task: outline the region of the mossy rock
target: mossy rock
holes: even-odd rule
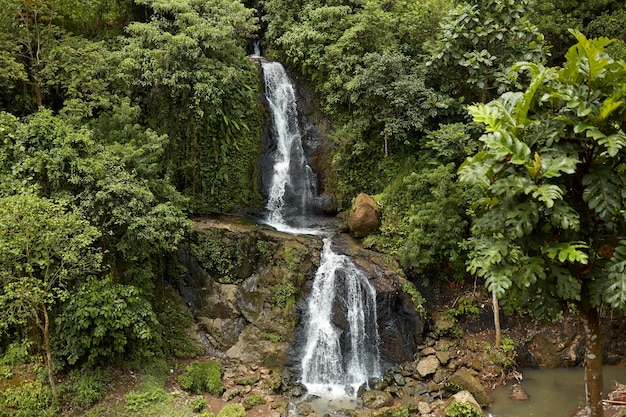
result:
[[[226,404],[220,411],[216,417],[246,417],[246,411],[243,405],[239,404]]]

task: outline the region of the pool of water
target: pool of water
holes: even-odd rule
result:
[[[568,369],[560,368],[558,369],[527,369],[522,371],[523,377],[521,384],[530,399],[526,401],[515,401],[508,398],[511,391],[511,386],[500,387],[491,393],[493,402],[487,411],[494,417],[566,417],[571,415],[585,403],[584,376],[584,370],[580,368]],[[614,389],[616,381],[622,384],[626,384],[626,366],[608,366],[603,369],[605,395]]]

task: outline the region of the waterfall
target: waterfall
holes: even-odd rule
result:
[[[272,117],[272,127],[276,141],[276,148],[272,153],[273,167],[273,173],[269,190],[267,208],[268,213],[267,222],[271,225],[281,230],[305,225],[307,216],[311,214],[315,195],[315,181],[313,173],[307,162],[302,145],[296,103],[295,89],[283,66],[279,63],[262,61],[262,66],[265,84],[265,94]]]
[[[337,254],[332,251],[330,238],[325,238],[321,261],[315,277],[312,291],[309,296],[306,320],[306,342],[302,363],[302,383],[306,386],[309,393],[321,396],[338,396],[347,394],[345,389],[351,385],[353,394],[372,376],[380,376],[381,372],[378,345],[379,345],[376,312],[376,295],[375,290],[363,273],[355,266],[347,256]],[[342,330],[336,324],[337,320],[345,323]]]
[[[381,374],[376,308],[376,291],[362,271],[346,256],[333,252],[331,239],[326,236],[319,268],[316,273],[306,312],[304,349],[301,363],[302,369],[302,382],[310,393],[327,398],[342,397],[349,393],[355,395],[359,386],[367,382],[369,378]],[[292,233],[323,234],[310,228],[312,209],[316,199],[315,177],[307,162],[302,144],[296,104],[295,88],[282,65],[276,62],[268,62],[258,56],[256,48],[253,57],[261,62],[265,85],[265,95],[272,117],[272,129],[276,143],[271,152],[273,170],[268,195],[266,222],[279,230]]]

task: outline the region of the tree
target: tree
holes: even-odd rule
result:
[[[507,69],[515,62],[520,60],[538,62],[544,60],[546,53],[543,36],[527,17],[531,4],[530,0],[471,0],[462,2],[442,20],[440,38],[434,48],[431,64],[439,68],[455,68],[458,72],[458,82],[450,83],[450,74],[445,70],[446,79],[442,81],[460,90],[464,78],[470,89],[463,94],[470,100],[485,103],[495,89],[500,91],[508,86]]]
[[[59,353],[67,358],[68,363],[73,365],[80,361],[86,361],[92,365],[120,358],[122,355],[132,353],[134,357],[148,357],[154,354],[150,346],[159,336],[155,330],[158,324],[156,316],[150,304],[142,295],[136,286],[113,283],[108,277],[103,279],[91,278],[77,285],[72,292],[72,297],[65,302],[55,321],[57,328],[57,336],[61,343]]]
[[[0,137],[3,141],[0,151],[0,195],[23,193],[25,188],[29,188],[48,198],[65,201],[77,208],[100,232],[98,242],[112,278],[117,282],[130,283],[146,289],[151,287],[156,271],[155,264],[163,254],[174,252],[190,224],[184,211],[186,201],[163,174],[161,163],[167,137],[136,124],[140,109],[129,105],[127,100],[92,122],[91,128],[74,126],[71,122],[42,109],[30,117],[20,120],[5,113],[0,113]]]
[[[67,299],[69,295],[66,285],[72,280],[98,272],[101,256],[91,247],[98,235],[97,229],[91,226],[77,213],[68,209],[64,205],[30,194],[25,194],[0,198],[0,297],[0,329],[5,330],[10,326],[29,328],[33,327],[39,331],[42,337],[49,383],[56,398],[57,393],[54,375],[52,352],[50,341],[53,309],[59,302]]]
[[[191,198],[190,205],[196,213],[231,210],[235,206],[252,205],[260,200],[260,194],[255,194],[254,167],[258,154],[258,141],[261,131],[261,109],[259,103],[260,86],[258,70],[247,57],[246,50],[247,38],[251,38],[257,28],[252,9],[247,9],[237,0],[141,0],[152,14],[149,22],[133,22],[126,27],[128,37],[124,38],[122,48],[118,53],[118,80],[128,92],[132,101],[140,106],[148,126],[160,134],[167,134],[169,138],[164,159],[168,174],[178,189]]]
[[[538,319],[553,320],[571,305],[577,307],[585,330],[585,376],[588,411],[592,417],[602,416],[602,352],[599,307],[626,311],[626,137],[624,131],[624,115],[626,111],[626,63],[612,59],[603,49],[612,42],[606,38],[588,39],[578,31],[572,31],[578,43],[569,49],[563,67],[548,68],[536,63],[520,63],[514,68],[530,72],[531,82],[524,92],[506,93],[492,102],[469,107],[474,120],[485,124],[485,132],[481,138],[483,149],[464,163],[459,171],[461,181],[482,186],[483,196],[474,203],[475,217],[470,240],[469,271],[485,278],[487,287],[502,301],[503,308],[510,312],[524,307]]]

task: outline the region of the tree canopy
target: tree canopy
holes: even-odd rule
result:
[[[525,92],[509,92],[487,104],[478,104],[469,108],[475,120],[485,125],[485,133],[481,136],[482,150],[467,160],[459,172],[461,181],[482,186],[483,193],[473,206],[476,218],[473,224],[468,267],[469,271],[485,278],[487,287],[500,298],[505,309],[510,312],[523,308],[542,320],[553,320],[571,305],[578,306],[585,328],[588,407],[592,416],[602,416],[602,352],[597,309],[602,306],[621,312],[626,311],[626,230],[625,203],[626,135],[624,131],[626,62],[613,60],[604,50],[612,42],[606,38],[588,39],[578,31],[572,31],[578,43],[570,48],[562,67],[546,67],[537,63],[518,63],[514,69],[531,72],[532,79]]]

